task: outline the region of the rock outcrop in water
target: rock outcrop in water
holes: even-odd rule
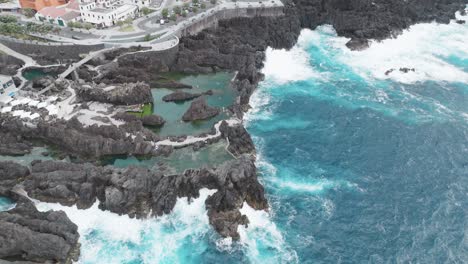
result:
[[[39,212],[31,201],[22,197],[17,200],[16,207],[8,211],[0,212],[0,259],[12,261],[29,261],[35,263],[71,263],[78,260],[80,244],[78,242],[79,236],[76,225],[72,223],[63,211],[57,211]]]
[[[221,112],[218,108],[209,106],[206,101],[204,97],[199,97],[198,99],[194,100],[191,104],[189,108],[184,114],[182,118],[182,120],[186,122],[199,120],[203,120],[208,119],[217,115]]]
[[[151,92],[150,86],[145,83],[139,82],[137,83],[130,83],[110,85],[109,86],[101,85],[88,84],[82,85],[75,85],[74,87],[78,97],[79,98],[84,101],[95,101],[104,103],[108,103],[116,105],[133,105],[138,104],[153,103],[153,98]]]
[[[200,93],[189,93],[181,91],[179,91],[166,95],[162,98],[163,101],[168,102],[182,102],[191,100],[199,97],[203,95],[211,95],[214,93],[210,90],[206,91],[208,92]]]

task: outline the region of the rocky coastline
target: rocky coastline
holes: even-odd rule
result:
[[[144,120],[122,117],[124,125],[84,126],[76,119],[41,122],[33,126],[24,123],[12,117],[0,114],[0,153],[5,155],[21,155],[30,151],[33,140],[41,140],[83,159],[78,163],[53,161],[35,162],[28,168],[8,162],[0,162],[0,195],[10,197],[16,201],[16,208],[5,212],[0,212],[0,229],[5,229],[7,236],[0,236],[0,260],[43,262],[47,260],[66,263],[76,260],[79,254],[78,232],[76,226],[61,212],[39,213],[32,202],[15,192],[18,188],[23,189],[34,199],[87,209],[97,201],[101,209],[138,218],[168,214],[174,208],[177,197],[197,198],[201,188],[216,189],[215,193],[208,198],[205,203],[210,223],[221,236],[239,238],[237,231],[238,225],[248,225],[248,219],[238,211],[246,203],[256,210],[267,210],[268,204],[263,187],[258,181],[255,165],[255,147],[249,134],[241,123],[230,124],[224,120],[218,127],[221,138],[229,139],[228,151],[237,158],[216,168],[193,168],[175,176],[136,167],[121,169],[89,163],[90,159],[114,155],[170,155],[173,147],[153,144],[164,140],[143,126]],[[223,70],[237,72],[233,85],[239,94],[238,99],[229,109],[237,119],[242,120],[243,114],[249,107],[249,98],[264,76],[260,73],[267,48],[288,49],[294,46],[302,28],[314,28],[322,24],[330,24],[334,26],[338,34],[351,39],[347,46],[352,49],[362,49],[368,46],[368,39],[378,40],[394,36],[414,23],[434,21],[445,23],[454,18],[454,13],[465,8],[467,1],[453,1],[449,3],[441,0],[386,1],[306,0],[285,1],[284,17],[237,18],[220,22],[216,29],[207,29],[194,36],[181,37],[177,52],[164,55],[150,51],[127,54],[123,51],[114,51],[95,64],[102,65],[100,75],[89,73],[93,80],[109,85],[113,83],[136,83],[139,75],[147,83],[162,81],[160,77],[155,80],[151,75],[171,72],[194,73],[209,73]],[[77,90],[84,101],[98,101],[105,97],[106,103],[126,104],[125,93],[108,94],[111,89],[97,93],[85,90]],[[148,94],[143,93],[137,103],[146,102]],[[44,248],[45,244],[57,249],[53,252]]]

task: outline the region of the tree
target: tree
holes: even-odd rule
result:
[[[120,27],[122,27],[124,25],[124,21],[120,20],[116,22],[116,25]]]
[[[152,11],[152,10],[147,7],[143,7],[139,10],[141,11],[143,15],[147,15],[153,12]]]
[[[183,5],[183,9],[187,10],[188,8],[189,10],[189,3],[184,3]]]
[[[192,0],[192,2],[195,6],[196,5],[200,2],[197,0]]]
[[[0,16],[0,22],[5,23],[17,23],[17,18],[13,16],[9,15],[4,15]]]
[[[205,3],[201,3],[200,7],[203,9],[207,8],[206,7],[206,4]]]
[[[193,12],[196,13],[198,12],[198,8],[194,6],[192,9]]]
[[[176,14],[172,14],[170,18],[172,21],[176,21],[177,19],[177,18]]]
[[[144,41],[147,42],[152,40],[152,36],[149,34],[148,34],[144,36]]]
[[[169,14],[169,12],[167,8],[164,8],[161,12],[161,13],[163,17],[163,18],[167,18]]]
[[[210,3],[214,5],[217,3],[217,0],[210,0]]]
[[[125,24],[131,25],[133,23],[133,19],[131,17],[127,17],[124,21]]]
[[[29,18],[33,17],[36,13],[37,12],[33,9],[29,8],[23,8],[21,11],[23,15],[24,15]]]
[[[181,13],[181,9],[180,6],[175,6],[173,9],[174,13],[178,15],[182,14]]]
[[[88,23],[90,22],[85,22],[83,25],[84,28],[89,31],[90,30],[95,27],[92,25],[94,24]]]

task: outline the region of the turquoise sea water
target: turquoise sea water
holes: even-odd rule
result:
[[[468,50],[467,42],[468,26],[453,23],[449,25],[426,24],[416,25],[396,39],[373,44],[367,51],[351,52],[345,48],[346,39],[337,37],[332,27],[323,26],[313,31],[304,30],[296,47],[289,51],[268,49],[264,71],[266,78],[252,97],[252,109],[247,115],[247,128],[252,135],[258,150],[257,166],[271,206],[270,212],[255,211],[246,206],[241,211],[250,218],[249,228],[239,228],[241,239],[237,242],[220,238],[208,224],[204,202],[210,191],[204,189],[200,198],[189,202],[180,198],[173,214],[156,219],[138,220],[101,211],[95,206],[88,210],[41,203],[40,209],[63,209],[79,227],[81,247],[80,263],[462,263],[468,262],[467,226],[468,204]],[[415,68],[415,72],[403,73],[397,70],[402,67]],[[386,76],[386,70],[397,69]]]
[[[13,208],[14,206],[14,202],[8,198],[0,196],[0,212],[2,211],[6,211]]]

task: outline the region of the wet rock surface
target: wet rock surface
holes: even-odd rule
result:
[[[28,263],[72,263],[72,260],[78,260],[80,246],[78,242],[79,236],[76,225],[72,223],[63,211],[56,211],[40,212],[35,208],[34,203],[25,198],[21,197],[17,200],[16,207],[8,211],[0,212],[0,259],[11,261],[28,261]]]
[[[192,102],[189,108],[184,114],[182,118],[182,120],[186,122],[200,120],[204,120],[215,116],[219,114],[220,112],[219,108],[209,106],[206,102],[206,100],[204,97],[200,97],[198,98]]]

